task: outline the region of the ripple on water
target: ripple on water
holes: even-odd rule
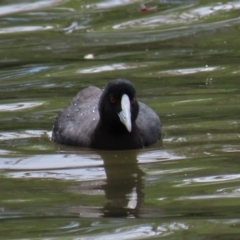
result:
[[[228,2],[224,4],[219,3],[217,6],[213,6],[210,2],[210,5],[202,7],[202,6],[199,7],[195,6],[192,10],[188,3],[179,8],[175,8],[169,11],[169,10],[161,12],[160,15],[158,11],[154,16],[151,15],[144,18],[139,19],[135,19],[117,24],[113,25],[113,29],[124,29],[133,28],[153,27],[157,27],[165,25],[181,24],[194,22],[198,21],[203,18],[211,16],[218,13],[220,11],[227,11],[239,9],[240,5],[239,1],[231,1],[233,2]],[[181,26],[182,29],[186,29],[186,27]],[[214,22],[213,25],[216,25],[218,22]],[[222,20],[219,24],[223,24]],[[212,24],[206,23],[210,26]],[[186,11],[183,11],[185,7]],[[239,21],[239,19],[236,20]]]
[[[184,69],[175,69],[164,71],[159,72],[159,73],[164,74],[178,75],[191,74],[202,72],[208,72],[217,70],[220,67],[211,67],[207,66],[205,67],[192,68]]]
[[[178,187],[184,186],[186,185],[190,185],[192,186],[196,184],[216,184],[222,182],[235,181],[239,181],[240,177],[240,174],[224,174],[222,175],[208,176],[196,178],[184,179],[182,184],[175,185]]]
[[[120,6],[131,4],[135,3],[133,2],[138,2],[138,0],[107,0],[103,1],[99,1],[98,3],[90,4],[86,5],[87,8],[111,8],[115,7]]]
[[[15,27],[1,28],[0,30],[0,34],[6,34],[10,33],[25,32],[34,31],[45,30],[49,30],[54,28],[51,26],[17,26],[19,27]]]
[[[178,154],[171,151],[165,150],[154,150],[150,151],[147,151],[139,154],[137,157],[139,163],[145,163],[158,162],[163,161],[178,160],[186,158],[186,156],[182,155],[178,155]]]
[[[9,155],[13,152],[12,151],[4,150],[5,149],[0,149],[0,156],[3,155]]]
[[[80,181],[91,180],[101,180],[106,178],[105,172],[103,166],[103,161],[101,161],[100,156],[96,154],[88,154],[84,155],[72,154],[51,154],[47,155],[37,155],[29,157],[17,158],[2,158],[0,162],[0,169],[4,171],[4,175],[11,178],[36,178],[55,179],[76,180]]]
[[[102,237],[98,235],[97,239],[105,240],[120,239],[139,239],[149,237],[155,237],[159,236],[160,237],[167,236],[173,234],[178,231],[185,230],[189,229],[189,226],[187,224],[180,222],[171,222],[173,223],[168,223],[157,226],[153,226],[150,224],[142,224],[118,228],[112,233],[105,233]],[[90,235],[92,236],[85,236],[90,239],[90,237],[94,237],[94,235]]]
[[[106,176],[102,157],[100,155],[93,153],[89,153],[85,154],[81,151],[79,154],[65,153],[51,154],[35,155],[28,157],[22,157],[2,158],[2,161],[0,161],[0,167],[4,172],[5,175],[12,178],[37,178],[75,180],[82,181],[95,179],[94,180],[106,179]],[[140,164],[175,160],[184,159],[185,157],[169,151],[163,150],[153,150],[151,151],[141,152],[137,155],[137,159]],[[33,135],[26,134],[26,138],[27,137],[32,137]],[[16,138],[15,134],[10,137]],[[19,137],[24,137],[25,135],[20,135]],[[2,139],[7,140],[6,136]],[[40,130],[39,133],[43,133]],[[37,134],[34,131],[33,134]],[[186,172],[186,169],[182,170]]]
[[[48,135],[46,136],[51,137],[51,132],[49,132],[42,130],[24,130],[26,131],[16,132],[0,132],[0,141],[11,140],[17,139],[32,138],[41,137],[45,135]]]
[[[51,6],[59,3],[64,1],[62,0],[42,0],[44,1],[40,1],[29,3],[11,4],[3,6],[0,7],[0,16],[3,15],[5,15],[15,13],[26,11],[29,11],[43,8]]]
[[[222,150],[224,152],[230,153],[233,152],[233,153],[240,152],[240,148],[239,145],[223,145]],[[240,137],[240,135],[236,135],[238,136],[239,139]]]
[[[107,71],[111,71],[118,70],[129,69],[136,68],[139,66],[130,65],[123,63],[118,63],[114,64],[110,64],[102,66],[98,66],[86,69],[81,69],[76,72],[79,73],[86,73],[84,74],[91,73],[97,73]]]
[[[84,229],[80,227],[79,222],[71,222],[66,225],[62,227],[56,228],[59,232],[58,234],[70,233],[77,232],[81,231],[81,239],[97,239],[101,240],[124,239],[140,239],[150,237],[161,237],[170,235],[180,231],[189,229],[189,227],[186,223],[178,222],[177,221],[164,224],[158,224],[160,225],[150,223],[142,224],[135,225],[130,223],[128,226],[122,226],[122,221],[107,221],[101,222],[101,221],[90,223],[86,221]],[[94,230],[104,230],[104,235],[94,234]],[[77,236],[76,239],[80,239]],[[114,228],[114,230],[111,229]]]
[[[21,158],[3,158],[0,163],[0,168],[3,170],[44,170],[65,169],[85,167],[98,167],[103,165],[103,162],[98,160],[100,160],[100,156],[96,154],[85,154],[87,155],[80,154],[82,155],[74,154],[50,154],[48,155],[34,155],[29,157]]]
[[[38,101],[36,102],[22,102],[12,103],[4,104],[0,104],[0,112],[11,111],[17,111],[30,108],[37,107],[42,105],[46,103],[43,101]]]

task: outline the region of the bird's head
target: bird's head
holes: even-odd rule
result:
[[[139,106],[136,97],[136,93],[135,89],[133,85],[130,81],[123,79],[118,79],[108,83],[108,84],[103,91],[102,95],[101,95],[98,108],[99,108],[99,111],[101,122],[111,129],[115,131],[121,131],[123,126],[128,132],[132,132],[132,125],[135,121],[137,117],[139,110]]]

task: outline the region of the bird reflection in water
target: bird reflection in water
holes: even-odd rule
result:
[[[103,208],[103,217],[138,217],[139,208],[144,199],[144,195],[143,190],[144,186],[143,181],[144,172],[140,169],[137,163],[137,151],[120,151],[118,152],[111,152],[101,153],[102,158],[104,161],[104,165],[107,179],[105,184],[101,187],[104,189],[107,200],[108,201]]]
[[[130,150],[126,151],[101,151],[96,153],[103,161],[103,165],[105,173],[106,179],[102,180],[99,180],[99,174],[101,179],[102,179],[101,167],[98,167],[98,173],[94,180],[88,182],[84,181],[79,185],[75,184],[68,188],[68,192],[70,191],[76,194],[94,196],[99,195],[105,195],[106,200],[104,200],[100,197],[95,203],[86,206],[79,198],[80,205],[71,207],[68,211],[75,214],[79,214],[80,217],[86,218],[107,217],[138,217],[139,213],[140,207],[144,200],[144,195],[143,191],[144,185],[144,173],[138,166],[137,158],[138,150]]]

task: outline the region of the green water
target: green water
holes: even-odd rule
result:
[[[78,0],[18,1],[5,1],[0,2],[0,192],[0,239],[143,239],[221,240],[240,239],[240,103],[240,17],[240,1],[146,1],[145,12],[140,1],[82,1]],[[135,151],[99,151],[61,146],[50,141],[49,137],[56,114],[83,88],[92,85],[103,88],[108,81],[124,76],[136,85],[138,99],[152,107],[159,115],[163,124],[163,140],[151,147]],[[93,59],[87,59],[87,54],[93,54]]]

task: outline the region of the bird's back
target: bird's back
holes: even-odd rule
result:
[[[140,135],[144,146],[148,146],[156,142],[160,139],[161,135],[161,122],[159,117],[154,110],[153,110],[149,107],[143,103],[139,102],[139,112],[138,116],[136,120],[136,123],[140,132]]]
[[[53,141],[64,144],[76,146],[89,147],[91,146],[91,137],[94,130],[99,120],[98,105],[99,98],[102,92],[99,88],[91,86],[81,91],[76,95],[68,106],[59,113],[54,124],[53,132],[52,137]]]

